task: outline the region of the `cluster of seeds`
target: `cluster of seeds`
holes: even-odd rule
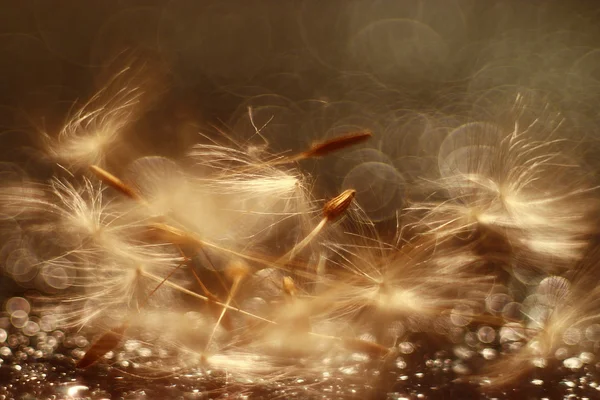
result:
[[[557,363],[572,371],[594,366],[600,339],[599,291],[594,282],[597,199],[592,174],[579,162],[573,144],[558,135],[561,115],[527,118],[528,98],[518,95],[508,116],[492,121],[465,121],[446,130],[433,162],[435,173],[406,180],[400,197],[396,181],[382,191],[382,176],[401,176],[395,168],[360,164],[360,175],[344,181],[335,195],[321,198],[315,180],[303,166],[307,160],[331,156],[352,146],[379,147],[378,133],[366,128],[324,139],[297,153],[271,153],[250,107],[247,116],[258,144],[233,139],[237,132],[215,136],[198,133],[198,141],[179,157],[139,153],[127,127],[143,115],[143,87],[123,84],[120,74],[71,117],[58,136],[44,135],[38,152],[53,176],[47,181],[31,178],[22,166],[3,165],[0,199],[3,244],[0,254],[4,273],[33,292],[26,298],[14,297],[5,305],[6,315],[0,327],[0,341],[6,342],[11,325],[29,337],[59,329],[71,331],[84,329],[88,337],[72,352],[77,368],[86,369],[95,364],[112,364],[122,369],[135,364],[137,374],[151,378],[200,371],[225,375],[225,388],[308,379],[341,372],[349,381],[382,386],[384,371],[404,369],[418,343],[445,349],[441,356],[429,358],[430,367],[452,372],[455,379],[474,383],[487,390],[497,390]],[[5,345],[0,354],[13,352]],[[33,305],[36,317],[28,318]]]

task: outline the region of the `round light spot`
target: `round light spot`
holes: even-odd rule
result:
[[[563,361],[563,365],[567,368],[572,369],[578,369],[582,367],[583,363],[581,359],[577,357],[570,357],[572,358],[568,358]]]
[[[352,189],[356,190],[356,201],[360,206],[369,216],[373,220],[380,221],[395,215],[396,210],[401,206],[402,200],[404,179],[400,173],[391,165],[380,162],[366,162],[357,166],[348,173],[345,177],[342,186],[345,189]]]
[[[568,345],[575,345],[580,342],[582,336],[581,332],[578,328],[570,327],[571,328],[567,328],[563,334],[563,342]]]
[[[459,305],[453,308],[451,313],[450,318],[452,322],[455,326],[466,326],[471,322],[473,317],[473,313],[471,307],[464,305]]]
[[[478,339],[483,343],[492,343],[495,339],[496,335],[496,331],[491,327],[487,326],[480,327],[477,333]]]
[[[40,328],[39,324],[33,321],[27,321],[23,327],[22,329],[24,334],[28,336],[33,336],[37,334],[40,330]]]
[[[26,324],[27,323],[29,318],[27,313],[25,311],[21,310],[17,310],[11,314],[11,324],[16,328],[23,328]]]
[[[72,282],[72,277],[68,274],[67,269],[60,266],[45,265],[41,271],[41,276],[45,283],[52,288],[59,290],[63,290],[71,286]]]
[[[30,312],[31,308],[30,304],[25,298],[21,297],[11,297],[6,303],[6,307],[5,307],[7,312],[12,315],[15,311],[23,311],[27,314]]]

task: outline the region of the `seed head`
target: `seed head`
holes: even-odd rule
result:
[[[324,205],[323,212],[324,217],[328,220],[334,220],[338,218],[341,214],[345,212],[352,202],[356,194],[356,191],[352,189],[348,189],[343,192],[339,195],[330,200]]]
[[[372,137],[372,133],[369,131],[352,133],[341,136],[319,143],[313,145],[310,149],[303,153],[304,158],[317,157],[321,157],[333,152],[346,148],[365,141]]]

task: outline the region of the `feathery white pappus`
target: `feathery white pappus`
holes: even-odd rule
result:
[[[511,131],[489,122],[473,122],[465,124],[451,131],[441,145],[438,157],[440,179],[433,183],[433,190],[444,195],[442,201],[415,201],[408,209],[418,215],[417,223],[427,235],[432,235],[441,242],[458,238],[478,242],[492,257],[513,254],[551,272],[566,268],[583,257],[589,237],[596,229],[592,216],[598,209],[598,202],[594,195],[597,189],[585,167],[577,162],[574,144],[549,132],[545,133],[544,129],[550,129],[537,119],[528,126],[522,126],[515,120]]]
[[[211,215],[204,215],[206,209],[200,203],[186,214],[195,229],[206,231],[208,236],[221,235],[221,239],[230,237],[234,241],[244,240],[261,241],[273,235],[279,225],[287,226],[301,224],[306,215],[314,211],[312,198],[307,189],[305,179],[297,170],[287,167],[277,167],[270,165],[268,161],[262,161],[238,148],[214,144],[196,144],[188,154],[193,165],[192,170],[196,172],[190,179],[190,184],[195,188],[196,198],[201,199],[205,198],[207,203],[214,205]],[[214,222],[206,226],[207,217]],[[197,213],[197,218],[192,217]]]
[[[56,137],[43,132],[42,137],[45,155],[50,161],[63,164],[68,168],[86,168],[90,165],[103,165],[109,151],[113,151],[123,140],[122,136],[126,128],[139,117],[140,100],[143,95],[143,88],[134,82],[134,72],[131,67],[126,67],[116,74],[112,78],[104,87],[89,100],[74,111]],[[123,79],[130,81],[123,86]]]
[[[70,119],[57,139],[47,141],[46,156],[62,166],[48,182],[25,178],[0,183],[1,235],[6,239],[0,254],[6,273],[20,283],[36,287],[42,294],[31,297],[39,310],[55,314],[63,329],[84,328],[96,338],[76,365],[81,368],[110,361],[114,353],[139,365],[150,376],[194,370],[223,372],[241,387],[299,376],[316,379],[334,371],[359,382],[370,379],[359,372],[365,367],[398,365],[399,355],[418,351],[406,342],[415,334],[444,339],[452,346],[473,337],[471,330],[489,332],[480,342],[497,348],[503,354],[489,368],[471,372],[474,377],[487,379],[495,388],[512,382],[552,357],[564,344],[577,347],[589,326],[598,323],[599,290],[585,290],[585,275],[572,279],[597,227],[591,216],[598,208],[593,180],[569,141],[559,136],[558,115],[546,122],[538,118],[521,125],[518,98],[514,120],[469,122],[449,129],[436,152],[437,180],[414,180],[415,193],[405,207],[404,191],[387,199],[382,219],[370,220],[354,187],[323,197],[311,177],[302,168],[308,158],[323,157],[378,136],[367,129],[327,140],[295,154],[270,154],[267,145],[259,150],[222,132],[218,139],[199,133],[197,142],[177,155],[129,154],[130,162],[112,170],[114,146],[129,143],[122,131],[136,118],[143,118],[138,109],[144,91],[115,79]],[[144,340],[144,351],[133,351],[135,341]],[[378,201],[368,211],[377,211]]]
[[[20,198],[15,198],[13,189],[8,203],[5,190],[0,191],[0,201],[3,206],[18,204],[20,211],[13,219],[21,228],[19,232],[22,242],[42,240],[44,245],[32,248],[40,274],[47,286],[62,288],[71,287],[76,292],[62,299],[64,312],[62,322],[69,326],[79,326],[115,310],[135,309],[145,298],[159,277],[163,277],[183,262],[182,256],[170,246],[144,241],[148,222],[147,218],[138,208],[138,204],[112,202],[105,199],[105,189],[99,184],[84,178],[78,183],[54,179],[46,186],[37,184],[37,197],[28,191]],[[154,296],[153,301],[173,301],[166,288]]]

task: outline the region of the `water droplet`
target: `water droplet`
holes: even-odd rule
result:
[[[479,345],[479,340],[477,334],[474,332],[467,332],[465,335],[465,336],[464,340],[467,345],[471,347],[475,347]]]
[[[0,348],[0,356],[4,357],[8,357],[13,354],[12,353],[11,349],[8,347],[5,346]]]
[[[551,276],[542,280],[538,285],[537,292],[540,296],[540,300],[545,304],[551,307],[554,307],[563,303],[566,298],[570,295],[570,290],[571,284],[569,280],[563,277],[557,276]]]
[[[496,335],[496,331],[491,327],[487,326],[484,326],[479,329],[477,333],[479,340],[483,343],[492,343],[495,339]]]
[[[517,302],[511,302],[507,304],[506,305],[502,311],[502,316],[506,319],[519,320],[522,316],[522,304]]]
[[[90,389],[86,386],[82,385],[76,385],[69,387],[67,390],[67,396],[73,398],[82,398],[84,397],[82,393]]]
[[[481,352],[482,355],[484,359],[488,360],[492,360],[496,358],[497,356],[497,352],[495,349],[489,348],[484,348]]]
[[[395,393],[388,393],[387,396],[387,400],[409,400],[410,398],[405,395],[398,392],[393,392]]]
[[[563,365],[567,368],[573,369],[577,369],[582,368],[583,364],[582,360],[577,357],[573,357],[566,359],[563,361]]]
[[[347,366],[349,367],[344,367],[340,368],[340,372],[341,372],[346,375],[355,375],[359,371],[357,366]]]
[[[576,387],[576,383],[572,381],[564,380],[562,381],[561,382],[561,383],[570,388],[572,388]]]
[[[579,357],[584,364],[590,364],[594,361],[595,357],[596,356],[592,353],[590,352],[582,352],[579,356]]]
[[[415,349],[413,344],[409,342],[401,342],[398,347],[401,353],[405,354],[409,354],[413,353]]]
[[[456,346],[454,349],[454,354],[459,358],[463,360],[465,360],[469,359],[475,355],[475,352],[464,346]]]
[[[78,347],[85,347],[89,345],[89,343],[87,339],[83,336],[78,336],[74,338],[74,344]]]
[[[407,364],[402,357],[398,357],[395,362],[396,366],[398,369],[402,369],[406,368]]]

